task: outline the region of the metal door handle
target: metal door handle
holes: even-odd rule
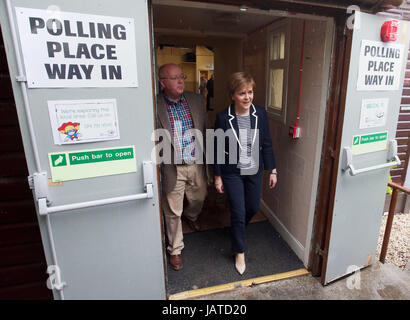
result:
[[[96,200],[57,206],[48,206],[51,202],[47,185],[47,172],[37,173],[32,176],[33,183],[32,183],[39,206],[39,215],[45,215],[58,212],[73,210],[104,205],[136,200],[153,198],[153,186],[152,182],[153,178],[153,169],[151,161],[145,161],[143,164],[143,171],[145,188],[146,192],[144,193],[116,197]]]
[[[104,205],[118,203],[135,200],[153,198],[153,188],[151,183],[146,185],[147,192],[145,193],[117,197],[98,200],[77,203],[57,206],[47,207],[47,199],[45,198],[38,199],[39,209],[39,214],[42,215],[47,215],[47,214],[78,209]]]
[[[345,147],[343,151],[342,168],[343,171],[349,171],[350,175],[353,176],[363,173],[368,172],[401,164],[401,162],[397,154],[397,144],[396,140],[389,140],[389,149],[388,160],[389,162],[360,169],[355,169],[352,160],[352,153],[350,147]]]

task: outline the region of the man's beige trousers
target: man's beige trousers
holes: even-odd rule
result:
[[[177,165],[177,181],[174,189],[165,196],[162,197],[162,201],[166,225],[166,228],[169,244],[167,248],[168,252],[172,255],[181,254],[182,249],[184,248],[182,226],[181,218],[182,214],[188,219],[192,221],[196,221],[201,211],[207,192],[207,183],[204,172],[204,165],[192,164],[194,165]],[[183,208],[184,200],[184,195],[186,195],[187,205],[185,209]]]

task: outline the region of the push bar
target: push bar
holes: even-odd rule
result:
[[[397,144],[396,140],[389,140],[389,149],[388,160],[389,162],[360,169],[355,169],[353,165],[351,147],[345,147],[343,153],[342,166],[342,170],[345,171],[349,170],[350,176],[355,176],[362,173],[368,172],[401,164],[401,162],[397,154]]]
[[[29,177],[29,181],[32,189],[34,189],[36,198],[38,202],[39,210],[39,215],[45,215],[53,213],[72,210],[118,203],[142,199],[148,199],[153,198],[153,165],[151,161],[145,161],[142,163],[143,167],[143,172],[145,189],[145,193],[136,194],[116,197],[82,202],[56,206],[48,206],[52,203],[50,195],[48,191],[47,176],[47,172],[36,173]]]
[[[153,198],[153,188],[151,183],[146,185],[147,192],[139,194],[117,197],[98,200],[77,203],[57,206],[47,207],[47,198],[42,198],[38,199],[39,209],[39,215],[45,215],[58,212],[73,210],[91,207],[99,206],[124,202],[142,199],[146,199]]]

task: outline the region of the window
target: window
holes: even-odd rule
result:
[[[268,72],[267,77],[268,81],[267,90],[267,111],[275,118],[284,122],[285,122],[286,110],[287,84],[288,75],[289,57],[290,33],[290,25],[288,21],[284,21],[273,25],[268,32],[268,63],[267,70]]]

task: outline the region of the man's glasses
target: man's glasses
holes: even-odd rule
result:
[[[186,80],[187,78],[187,76],[183,74],[182,74],[178,76],[168,77],[164,77],[160,78],[161,80],[164,79],[168,79],[173,81],[180,80]]]

